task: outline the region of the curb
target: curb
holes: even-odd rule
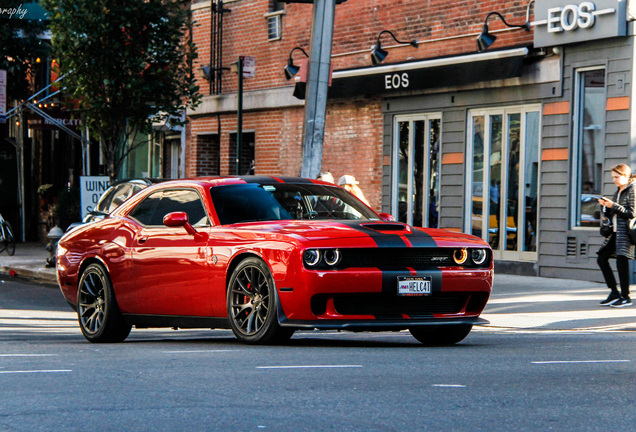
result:
[[[53,285],[57,285],[57,277],[55,271],[44,267],[43,265],[41,269],[28,268],[17,266],[2,266],[0,269],[0,275],[12,278],[17,277]]]

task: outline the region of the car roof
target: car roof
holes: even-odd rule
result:
[[[197,184],[204,187],[211,187],[241,184],[260,184],[264,185],[289,184],[316,184],[328,186],[336,186],[335,184],[315,179],[308,179],[299,177],[279,176],[251,175],[246,176],[226,176],[200,177],[174,180],[162,182],[162,185],[166,187],[179,184]]]

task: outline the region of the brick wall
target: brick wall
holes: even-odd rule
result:
[[[489,12],[498,11],[512,24],[524,24],[528,1],[422,0],[349,0],[336,7],[332,59],[334,70],[371,65],[369,51],[381,30],[390,30],[402,41],[417,39],[421,42],[418,48],[407,47],[390,49],[388,61],[393,62],[402,61],[410,57],[421,59],[476,51],[476,37],[482,29],[485,17]],[[282,40],[267,41],[267,22],[264,15],[269,12],[270,0],[226,0],[224,7],[232,11],[225,14],[223,26],[223,66],[228,66],[241,55],[254,56],[256,60],[257,79],[245,80],[244,90],[289,85],[282,72],[290,51],[297,46],[309,50],[312,13],[312,4],[286,4],[282,21],[283,25]],[[195,23],[193,38],[199,49],[198,65],[209,64],[210,26],[210,8],[193,10]],[[494,48],[531,43],[533,33],[522,30],[499,33]],[[236,91],[236,77],[230,71],[224,71],[224,92]],[[494,31],[506,28],[499,18],[492,16],[489,21],[489,30]],[[389,35],[384,34],[380,40],[383,47],[397,45]],[[200,80],[203,95],[208,93],[207,81]],[[436,39],[463,36],[459,39],[435,41]],[[294,58],[301,59],[302,53],[295,53]]]

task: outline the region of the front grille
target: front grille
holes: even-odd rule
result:
[[[416,269],[434,266],[454,265],[453,256],[454,249],[438,248],[361,248],[359,249],[341,249],[342,260],[338,267],[341,268],[362,267],[383,268],[403,268],[407,267]]]
[[[421,297],[402,297],[380,293],[378,294],[353,294],[317,295],[312,298],[311,304],[314,315],[319,316],[325,313],[328,299],[333,298],[335,309],[341,315],[371,315],[379,319],[403,319],[403,314],[413,318],[431,317],[435,314],[457,314],[463,311],[467,304],[482,308],[486,301],[477,298],[484,297],[483,293],[437,293],[431,296]],[[481,310],[471,311],[470,305],[466,312],[481,312]],[[469,297],[475,297],[472,301]]]

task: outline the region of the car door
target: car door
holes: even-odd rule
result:
[[[134,310],[129,313],[180,316],[211,316],[211,305],[209,291],[209,269],[211,252],[208,246],[209,219],[198,192],[194,189],[181,188],[163,190],[152,193],[141,202],[129,213],[129,217],[138,223],[138,229],[132,244],[132,255],[135,298]],[[191,225],[204,235],[189,235],[184,227],[166,227],[163,223],[164,216],[173,212],[186,212]]]

